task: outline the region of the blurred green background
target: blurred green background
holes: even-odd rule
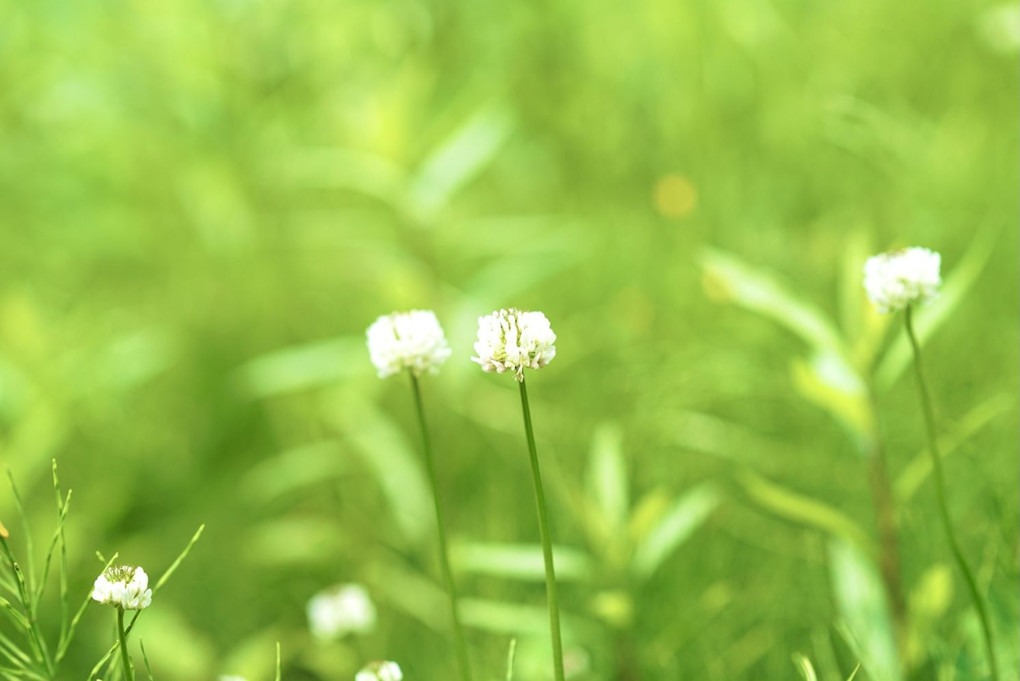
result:
[[[510,3],[487,0],[165,0],[90,2],[1,0],[0,17],[0,456],[21,484],[40,545],[53,529],[50,459],[74,494],[68,528],[73,593],[85,596],[99,568],[97,549],[160,574],[203,521],[207,533],[139,624],[159,681],[197,681],[228,673],[266,681],[279,639],[288,681],[350,679],[366,658],[397,659],[409,680],[453,678],[428,498],[406,380],[377,380],[364,348],[364,330],[378,315],[411,307],[436,310],[455,353],[441,373],[424,381],[477,676],[502,679],[509,638],[518,637],[518,680],[550,678],[538,537],[515,383],[482,373],[469,361],[477,317],[507,305],[545,311],[558,335],[556,361],[528,378],[560,560],[568,653],[575,680],[798,679],[792,655],[810,657],[823,681],[845,678],[861,658],[863,679],[983,679],[978,624],[943,538],[924,455],[922,421],[898,323],[868,311],[859,270],[869,253],[916,244],[942,252],[946,293],[922,315],[929,372],[948,452],[951,510],[992,610],[1006,678],[1016,678],[1018,618],[1018,100],[1020,9],[1013,3],[776,0]],[[374,632],[324,644],[309,637],[304,604],[318,590],[345,581],[365,584],[380,612]],[[873,472],[883,455],[896,510],[902,613],[894,615],[881,579]],[[64,675],[81,679],[111,640],[112,613],[97,607],[89,610]],[[10,493],[0,493],[0,519],[17,528]]]

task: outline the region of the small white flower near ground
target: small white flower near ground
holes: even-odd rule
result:
[[[396,662],[390,661],[376,661],[368,664],[356,674],[355,681],[402,681],[403,676],[400,667]]]
[[[920,247],[914,247],[873,256],[868,259],[864,268],[864,284],[868,297],[881,314],[904,310],[909,305],[930,300],[936,296],[941,283],[940,272],[941,257],[939,253]]]
[[[152,591],[148,587],[148,576],[141,567],[127,566],[111,566],[102,573],[95,581],[92,593],[92,599],[100,603],[113,605],[124,610],[141,610],[151,605]]]
[[[307,614],[310,628],[314,636],[322,641],[340,638],[350,633],[364,633],[372,630],[376,623],[376,609],[366,590],[362,586],[355,584],[336,585],[319,593],[310,599],[307,605]]]
[[[218,679],[218,681],[248,681],[244,677],[232,675],[221,675]]]
[[[397,312],[379,317],[367,330],[367,341],[371,360],[381,379],[407,369],[417,376],[425,373],[435,373],[451,353],[442,328],[434,312],[427,310],[414,310],[407,312]]]
[[[502,373],[512,371],[518,381],[522,381],[524,368],[538,369],[547,365],[556,355],[555,345],[556,337],[547,318],[542,312],[511,309],[498,310],[487,316],[479,317],[478,339],[474,346],[476,357],[471,358],[485,371]]]

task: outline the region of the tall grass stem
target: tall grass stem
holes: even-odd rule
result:
[[[522,377],[519,383],[522,408],[527,441],[529,451],[543,552],[551,634],[555,681],[565,681],[561,633],[559,604],[555,573],[552,543],[547,511],[532,423],[525,380]]]
[[[941,518],[947,539],[954,557],[964,577],[972,600],[980,618],[992,681],[999,681],[998,668],[989,617],[984,600],[978,588],[976,580],[966,560],[955,534],[947,506],[944,476],[939,448],[933,407],[924,372],[920,347],[914,330],[912,316],[912,307],[908,306],[905,312],[906,330],[912,347],[918,388],[923,411],[933,469],[934,484]]]
[[[435,462],[425,416],[420,387],[417,377],[413,373],[409,372],[421,434],[426,466],[431,486],[435,512],[439,547],[439,559],[444,582],[448,591],[455,650],[462,681],[472,681],[472,676],[466,641],[460,618],[457,592],[450,563],[448,545],[445,526],[445,517],[440,497]]]

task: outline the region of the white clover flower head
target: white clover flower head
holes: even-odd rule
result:
[[[124,610],[141,610],[151,605],[152,591],[148,587],[148,576],[141,567],[123,565],[108,567],[95,581],[92,595],[92,599],[100,603],[113,605]]]
[[[218,681],[248,681],[244,677],[233,675],[222,675],[218,677]]]
[[[427,310],[413,310],[408,312],[396,312],[379,317],[367,330],[367,341],[371,360],[378,372],[379,378],[384,378],[408,368],[416,377],[426,372],[435,373],[451,353],[442,328],[434,312]]]
[[[376,623],[376,609],[366,590],[362,586],[355,584],[344,584],[331,587],[314,595],[307,604],[307,614],[310,628],[314,636],[321,640],[331,640],[340,638],[349,633],[364,633],[372,630]]]
[[[899,311],[914,303],[929,301],[936,296],[941,283],[940,272],[941,257],[939,253],[920,247],[913,247],[905,249],[877,255],[868,259],[864,267],[864,284],[868,297],[881,314]]]
[[[487,316],[479,317],[478,339],[474,346],[476,356],[471,360],[478,363],[484,371],[501,373],[513,371],[517,380],[522,382],[524,368],[538,369],[544,367],[556,356],[555,344],[556,336],[552,330],[549,321],[541,311],[523,311],[512,308],[498,310]]]
[[[369,663],[361,670],[356,674],[355,681],[402,681],[403,677],[402,672],[398,664],[392,661],[375,661]]]

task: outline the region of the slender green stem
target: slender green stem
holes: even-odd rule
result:
[[[472,677],[466,641],[460,619],[457,593],[450,564],[448,546],[445,527],[445,517],[440,499],[436,468],[426,421],[419,383],[415,375],[409,372],[420,427],[427,470],[432,489],[438,536],[440,565],[446,587],[448,591],[457,659],[463,681],[471,681]]]
[[[117,618],[118,638],[119,646],[124,672],[125,681],[134,681],[134,677],[129,652],[127,646],[127,638],[124,623],[124,610],[118,606],[117,611]]]
[[[565,680],[560,623],[560,616],[550,529],[533,430],[526,386],[523,377],[519,381],[521,399],[527,442],[529,450],[543,552],[550,622],[555,681]]]
[[[992,681],[999,680],[998,670],[990,622],[985,603],[978,588],[976,580],[967,562],[955,535],[947,505],[944,476],[940,452],[938,446],[934,412],[924,373],[920,348],[913,328],[912,309],[908,306],[905,313],[906,329],[913,350],[916,375],[925,422],[933,468],[933,474],[937,500],[944,528],[951,550],[968,586],[971,598],[980,618]]]

